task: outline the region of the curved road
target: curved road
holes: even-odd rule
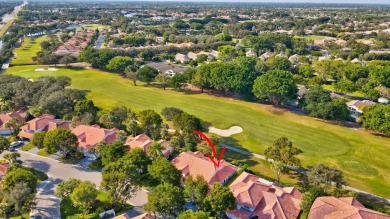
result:
[[[60,217],[60,200],[55,195],[55,189],[57,184],[70,178],[76,178],[82,180],[87,180],[92,182],[99,186],[102,179],[101,172],[99,171],[93,171],[81,165],[74,165],[63,163],[54,159],[40,156],[32,153],[22,151],[18,150],[20,156],[19,160],[23,161],[23,165],[29,166],[45,173],[49,176],[48,180],[42,182],[38,185],[37,192],[35,199],[36,203],[36,207],[32,211],[32,213],[38,213],[48,218],[59,219]],[[129,202],[131,205],[140,207],[147,203],[147,192],[143,190],[139,190]],[[10,152],[6,151],[1,154],[0,157],[1,157]]]

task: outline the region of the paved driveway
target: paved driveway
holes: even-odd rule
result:
[[[37,205],[33,212],[34,213],[39,213],[50,217],[47,218],[59,218],[59,205],[60,201],[55,196],[55,187],[60,182],[72,178],[76,178],[82,180],[89,180],[99,186],[102,178],[100,171],[94,171],[89,169],[84,165],[74,165],[63,163],[57,160],[22,151],[18,151],[21,156],[19,160],[23,161],[23,164],[34,168],[48,174],[49,178],[48,180],[40,183],[38,187],[38,192],[36,196],[36,201]],[[131,205],[139,207],[145,205],[147,201],[147,191],[143,190],[139,190],[129,202]],[[10,152],[7,151],[0,155],[1,158],[2,156]]]

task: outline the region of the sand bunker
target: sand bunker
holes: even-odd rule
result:
[[[240,133],[244,130],[239,126],[233,126],[228,129],[220,129],[213,127],[209,127],[209,132],[216,134],[220,136],[227,137],[231,136],[231,135]]]
[[[39,72],[46,71],[56,71],[59,69],[55,68],[48,68],[46,69],[42,68],[38,68],[34,70]]]

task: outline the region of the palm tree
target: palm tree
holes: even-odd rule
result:
[[[288,168],[284,163],[277,161],[276,161],[271,164],[271,169],[275,170],[277,174],[277,183],[281,182],[280,181],[280,178],[282,174],[284,174],[288,172]]]
[[[12,152],[14,153],[11,153],[4,155],[4,159],[5,159],[11,164],[15,162],[15,160],[16,162],[18,157],[19,159],[20,155],[19,153]]]
[[[162,154],[162,150],[164,150],[164,148],[160,143],[154,142],[153,145],[150,146],[148,150],[148,152],[149,156],[150,156],[154,159],[156,160],[159,156],[160,158]]]
[[[12,118],[12,119],[8,121],[8,122],[4,124],[5,128],[11,128],[13,129],[13,133],[16,133],[18,129],[18,124],[19,122],[17,118]]]

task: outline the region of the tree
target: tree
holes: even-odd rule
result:
[[[321,163],[320,163],[315,166],[309,170],[307,174],[309,183],[312,186],[318,187],[322,188],[325,193],[333,183],[338,188],[340,188],[345,182],[343,176],[342,171],[338,169],[335,167],[329,167]]]
[[[175,166],[164,157],[161,157],[154,161],[153,161],[151,165],[148,165],[148,172],[152,178],[153,178],[160,181],[165,183],[169,183],[175,185],[180,185],[180,180],[182,175],[181,171],[177,170]]]
[[[133,120],[130,120],[132,121],[128,121],[125,125],[126,125],[126,128],[127,132],[131,133],[134,136],[136,136],[140,128],[138,125],[137,121]]]
[[[78,185],[82,183],[82,181],[78,179],[72,178],[68,179],[59,183],[56,189],[56,196],[57,196],[62,199],[67,198],[69,197]]]
[[[171,87],[175,89],[179,89],[179,90],[184,87],[186,86],[188,80],[187,79],[184,74],[184,73],[180,74],[176,74],[171,78],[170,79],[168,82]]]
[[[219,54],[218,57],[219,60],[226,62],[233,60],[237,55],[237,53],[235,47],[230,45],[226,45],[224,46],[220,46],[218,49]]]
[[[207,124],[200,119],[192,115],[182,112],[183,113],[176,114],[172,119],[173,126],[175,127],[177,131],[182,131],[184,135],[185,134],[190,134],[194,131],[192,130],[197,130],[203,132],[207,132],[208,130]]]
[[[86,113],[89,113],[93,115],[93,117],[95,117],[98,111],[98,108],[95,106],[93,101],[91,100],[79,100],[75,105],[74,110],[76,114],[80,116]]]
[[[286,71],[290,71],[291,67],[291,62],[285,57],[275,57],[275,59],[273,61],[273,66],[270,68],[275,69]]]
[[[169,141],[169,146],[175,150],[177,150],[182,147],[183,139],[177,136],[173,136]]]
[[[31,142],[33,145],[40,149],[44,148],[44,139],[46,135],[46,132],[42,131],[44,132],[38,132],[34,134],[32,139]]]
[[[177,219],[209,219],[210,215],[208,212],[206,212],[199,210],[195,212],[191,210],[186,210],[177,217]]]
[[[102,177],[101,188],[108,192],[112,204],[117,205],[118,201],[124,203],[132,197],[139,189],[138,185],[141,183],[140,178],[138,178],[139,174],[138,169],[135,165],[130,162],[126,160],[118,160],[120,161],[113,162],[104,167],[102,173]]]
[[[54,153],[58,151],[60,151],[62,155],[62,157],[66,157],[71,151],[77,149],[78,145],[78,140],[76,135],[75,135],[70,131],[66,129],[61,128],[57,128],[53,130],[48,132],[47,132],[44,138],[44,142],[45,150],[49,153]]]
[[[68,66],[68,64],[74,62],[74,58],[72,56],[66,55],[68,56],[63,56],[59,61],[60,64],[65,64],[63,65]]]
[[[162,152],[165,148],[159,143],[155,142],[148,148],[148,155],[154,159],[157,159],[162,156]]]
[[[6,128],[11,128],[13,129],[12,132],[15,136],[18,133],[19,129],[19,120],[16,118],[12,118],[12,119],[5,123],[4,126]]]
[[[129,148],[122,143],[124,142],[113,142],[113,143],[106,145],[101,152],[100,156],[102,161],[102,163],[104,166],[116,161],[122,157],[124,156],[128,149]]]
[[[164,90],[165,90],[167,85],[168,85],[170,78],[167,74],[163,73],[159,73],[156,77],[155,80],[161,84]]]
[[[294,156],[303,152],[299,149],[294,147],[293,146],[292,142],[287,139],[285,136],[274,141],[273,146],[271,146],[267,147],[264,153],[266,157],[266,159],[271,159],[275,162],[280,162],[286,165],[293,166],[300,166],[300,160]]]
[[[390,105],[386,105],[376,104],[378,105],[373,105],[368,107],[364,109],[362,119],[362,126],[366,129],[375,131],[380,132],[387,136],[390,136]]]
[[[200,63],[206,62],[208,59],[208,55],[204,54],[200,54],[196,59],[197,62]]]
[[[135,166],[137,169],[136,173],[140,176],[136,177],[141,180],[146,179],[147,171],[147,166],[151,164],[151,160],[147,154],[140,148],[133,148],[135,149],[131,149],[129,153],[128,153],[123,157],[121,159]]]
[[[12,189],[5,194],[5,198],[6,202],[15,207],[13,209],[21,215],[23,214],[23,210],[28,209],[29,209],[29,202],[32,198],[33,190],[31,190],[31,189],[27,183],[23,182],[19,182],[15,184],[15,185]]]
[[[3,191],[7,192],[12,190],[17,183],[21,183],[22,182],[26,183],[31,190],[31,191],[35,191],[38,181],[37,183],[37,178],[34,173],[30,170],[26,168],[22,167],[18,167],[20,168],[16,168],[8,169],[6,176],[3,178],[2,183],[3,187]]]
[[[282,101],[295,98],[298,90],[295,82],[293,78],[291,73],[287,71],[277,70],[271,70],[266,73],[258,77],[255,81],[253,87],[253,92],[256,97],[262,99],[266,99],[276,106],[279,106]]]
[[[17,158],[21,157],[20,156],[20,154],[18,153],[13,152],[13,153],[6,154],[4,155],[4,159],[5,159],[11,164],[17,161]]]
[[[332,99],[329,91],[324,90],[321,86],[317,85],[312,87],[311,87],[309,91],[305,94],[303,101],[303,108],[309,111],[309,115],[315,117],[327,119],[341,119],[348,120],[350,114],[347,108],[344,100],[340,98],[336,98]]]
[[[127,66],[125,69],[125,73],[127,78],[131,80],[133,83],[135,87],[136,85],[137,80],[139,80],[139,75],[136,69],[132,66]]]
[[[304,193],[302,197],[302,201],[300,205],[301,208],[303,212],[308,213],[310,210],[312,205],[316,198],[321,196],[324,195],[323,191],[321,188],[315,187],[313,187],[308,190],[308,191]]]
[[[168,183],[164,183],[157,186],[149,193],[148,197],[148,201],[144,208],[148,211],[160,214],[163,218],[172,217],[176,217],[182,210],[185,203],[183,192],[181,188]]]
[[[129,57],[123,56],[117,56],[111,59],[110,60],[106,66],[107,69],[111,71],[123,74],[125,71],[126,67],[133,64],[133,60]]]
[[[288,167],[283,163],[279,161],[276,161],[271,164],[271,169],[275,170],[277,174],[277,183],[281,182],[280,181],[281,174],[284,174],[288,172]]]
[[[183,112],[184,111],[178,108],[172,107],[164,107],[161,112],[161,114],[167,121],[171,121],[175,115],[177,115]]]
[[[83,210],[86,210],[92,207],[92,203],[93,204],[95,199],[98,194],[98,192],[95,184],[89,181],[83,181],[74,189],[70,196],[70,198],[74,206],[78,207]]]
[[[191,175],[185,179],[184,193],[185,195],[189,200],[189,201],[194,203],[198,205],[199,206],[202,204],[204,199],[206,198],[208,190],[208,184],[206,180],[201,176],[197,175],[195,181]]]
[[[159,73],[157,69],[149,66],[147,64],[139,69],[138,70],[138,74],[140,78],[140,80],[147,83],[148,84],[154,80]]]
[[[141,123],[141,126],[147,135],[157,134],[159,135],[162,122],[162,118],[161,117],[158,113],[153,110],[147,109],[149,110],[144,110],[139,112],[137,117],[139,122]]]
[[[204,199],[204,203],[203,207],[206,212],[210,212],[212,216],[218,217],[222,217],[222,216],[225,212],[228,209],[233,211],[236,207],[236,200],[233,194],[228,187],[224,187],[219,183],[215,183],[212,190],[210,195]]]
[[[338,91],[346,93],[352,93],[358,90],[357,86],[352,81],[344,79],[341,80],[334,84],[336,91]]]
[[[10,142],[7,140],[9,139],[7,139],[1,135],[0,136],[0,153],[1,153],[6,150],[8,150],[10,146]]]

